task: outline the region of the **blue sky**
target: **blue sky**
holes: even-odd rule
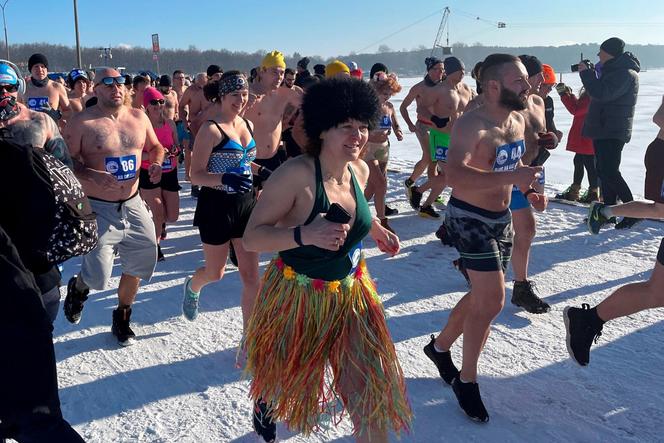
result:
[[[330,56],[359,52],[375,52],[380,44],[399,50],[416,48],[420,45],[431,47],[442,16],[442,8],[449,5],[452,11],[449,22],[450,43],[458,42],[513,46],[558,45],[601,41],[615,34],[630,43],[664,44],[664,2],[652,0],[604,1],[589,0],[527,1],[468,0],[464,1],[435,2],[422,0],[337,1],[228,1],[164,0],[104,1],[78,0],[81,41],[82,46],[151,46],[151,33],[159,33],[162,48],[186,48],[193,44],[200,49],[226,49],[248,51],[279,49],[289,55],[296,51],[302,54]],[[75,46],[73,0],[9,0],[5,9],[10,43],[45,42]],[[506,28],[498,29],[496,22],[506,22]],[[404,31],[390,37],[392,33],[407,27]]]

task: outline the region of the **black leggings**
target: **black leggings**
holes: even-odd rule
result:
[[[627,184],[623,178],[619,170],[621,159],[622,150],[625,143],[617,139],[597,139],[593,141],[595,153],[597,171],[601,184],[601,190],[605,204],[615,205],[618,197],[625,203],[633,200],[632,194]]]
[[[573,160],[574,166],[573,183],[578,186],[581,186],[584,175],[584,167],[588,175],[589,188],[598,188],[598,177],[595,162],[595,155],[583,154],[576,153]]]

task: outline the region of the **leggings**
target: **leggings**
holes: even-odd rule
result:
[[[576,153],[573,160],[574,166],[573,183],[580,187],[584,176],[584,167],[588,175],[589,188],[593,189],[598,187],[598,177],[595,162],[595,155],[582,154]]]
[[[633,200],[632,193],[619,170],[624,142],[617,139],[595,139],[593,142],[595,153],[597,172],[600,180],[604,203],[608,205],[614,205],[619,197],[623,203],[629,202]]]

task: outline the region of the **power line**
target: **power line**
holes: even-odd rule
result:
[[[443,9],[439,9],[432,13],[402,28],[401,28],[394,32],[389,34],[390,35],[385,36],[378,40],[357,51],[359,53],[376,45],[406,30],[411,28],[416,25],[434,16],[443,12]]]

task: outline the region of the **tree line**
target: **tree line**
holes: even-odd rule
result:
[[[596,62],[600,43],[562,46],[506,47],[475,45],[467,45],[458,43],[451,46],[452,54],[465,62],[467,71],[471,70],[474,64],[493,52],[536,55],[542,62],[552,65],[557,72],[569,72],[572,64],[578,63],[582,56]],[[236,69],[246,72],[257,66],[268,51],[260,49],[253,53],[223,49],[217,50],[199,50],[194,45],[186,49],[163,49],[159,55],[159,72],[171,74],[176,68],[191,74],[205,71],[209,64],[218,64],[224,69]],[[378,53],[349,54],[326,58],[316,55],[294,53],[289,55],[285,54],[286,62],[289,67],[295,68],[297,61],[305,55],[310,58],[310,71],[316,63],[325,64],[336,58],[348,63],[355,62],[367,73],[375,62],[384,63],[391,70],[403,76],[423,75],[425,71],[424,59],[432,54],[430,49],[419,48],[411,50],[393,51],[383,45]],[[153,58],[151,49],[138,47],[117,47],[111,48],[112,59],[105,59],[103,49],[86,47],[82,49],[82,61],[85,68],[108,65],[126,67],[126,72],[135,73],[145,70],[157,71],[157,65]],[[76,52],[74,47],[45,43],[31,43],[10,45],[10,59],[27,71],[27,61],[31,54],[38,52],[45,54],[49,61],[49,71],[54,72],[68,71],[76,66]],[[641,62],[642,69],[652,69],[664,67],[664,45],[627,45],[626,50],[633,52]],[[438,48],[433,54],[442,59],[448,56],[444,54],[442,49]]]

